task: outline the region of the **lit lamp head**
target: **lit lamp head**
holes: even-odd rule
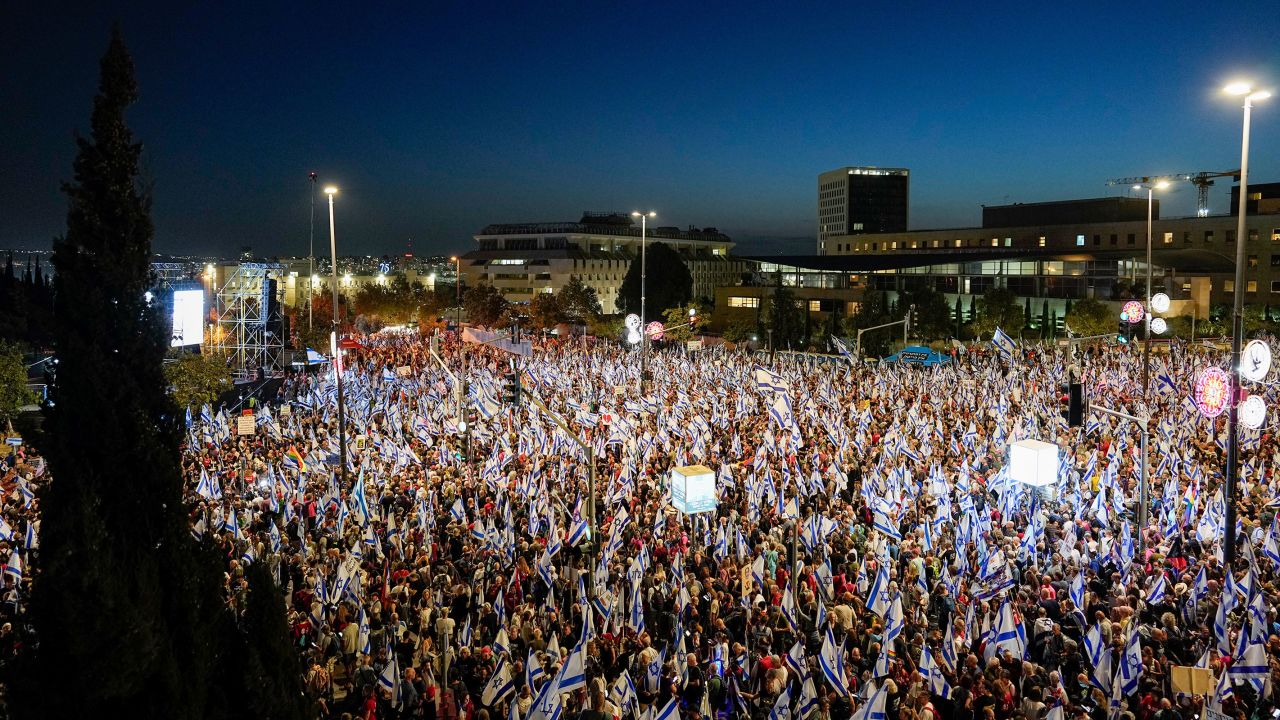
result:
[[[646,213],[638,211],[632,211],[631,215],[638,218],[643,217],[652,218],[656,217],[656,211],[650,211]]]
[[[335,186],[326,186],[324,189],[325,194],[329,195],[331,198],[338,193],[338,188]]]
[[[1244,96],[1246,103],[1268,99],[1271,95],[1271,92],[1266,90],[1254,90],[1252,83],[1241,81],[1237,81],[1228,84],[1223,88],[1223,92],[1228,95],[1235,96]]]

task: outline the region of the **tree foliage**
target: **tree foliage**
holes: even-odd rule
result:
[[[6,259],[4,270],[0,277],[0,307],[5,308],[0,314],[0,341],[28,344],[37,347],[47,347],[52,339],[53,289],[50,277],[44,273],[39,261],[33,263],[29,261],[24,272],[19,276],[14,265],[12,251]]]
[[[1024,309],[1019,304],[1013,292],[1005,288],[993,288],[977,299],[976,317],[972,324],[975,335],[981,337],[993,334],[997,327],[1012,335],[1017,335],[1024,325]]]
[[[565,321],[560,302],[555,295],[547,293],[537,293],[530,302],[527,309],[530,324],[535,329],[550,329]]]
[[[1107,304],[1094,299],[1082,299],[1073,304],[1065,319],[1066,323],[1077,336],[1090,336],[1116,333],[1119,317]]]
[[[232,375],[224,357],[214,354],[182,353],[164,364],[164,373],[171,397],[180,409],[193,408],[197,411],[204,405],[214,403],[219,396],[233,386]]]
[[[387,283],[365,283],[356,291],[352,304],[357,315],[362,316],[376,324],[387,325],[408,324],[414,320],[427,303],[429,293],[417,282],[411,282],[403,275],[396,275]]]
[[[885,293],[869,289],[864,292],[862,300],[853,314],[846,318],[844,331],[847,335],[856,336],[857,331],[883,324],[891,320]],[[864,355],[870,356],[887,354],[892,340],[895,336],[892,327],[863,334],[861,348]]]
[[[584,283],[578,275],[571,275],[569,280],[556,296],[560,311],[565,321],[576,323],[585,323],[600,315],[602,308],[597,291]]]
[[[681,306],[667,309],[663,315],[663,323],[666,328],[663,335],[665,340],[680,343],[686,342],[692,338],[693,332],[689,324],[690,320],[689,307]]]
[[[53,482],[40,495],[42,522],[37,580],[30,589],[34,637],[23,639],[24,655],[8,669],[10,707],[15,717],[46,718],[98,717],[173,718],[244,717],[243,708],[227,708],[239,689],[278,683],[291,689],[257,717],[300,717],[301,681],[294,667],[264,667],[252,678],[232,646],[264,641],[244,634],[233,621],[224,601],[222,558],[192,538],[183,504],[179,444],[183,433],[180,413],[166,392],[162,361],[168,349],[168,332],[157,308],[146,303],[143,292],[152,285],[150,200],[137,181],[140,150],[124,120],[124,111],[137,97],[132,62],[117,29],[101,62],[101,82],[93,107],[90,137],[79,139],[73,181],[63,187],[68,197],[67,232],[54,246],[56,278],[54,337],[59,359],[53,407],[49,408],[47,457]]]
[[[765,327],[772,330],[772,340],[775,350],[798,346],[804,336],[805,322],[802,311],[798,306],[794,291],[782,285],[780,275],[776,280],[774,291],[766,300],[765,317]]]
[[[295,350],[313,349],[323,354],[330,353],[330,337],[333,327],[333,309],[331,292],[317,291],[311,295],[311,323],[308,327],[308,315],[306,305],[301,305],[294,310],[291,326]],[[352,311],[350,300],[344,295],[339,294],[339,327],[344,331],[350,327],[354,317]]]
[[[905,290],[900,294],[899,309],[900,316],[904,316],[911,306],[915,305],[915,320],[910,329],[910,336],[926,340],[944,339],[952,333],[952,315],[945,296],[930,287],[920,287],[912,290]]]
[[[35,403],[38,398],[27,386],[27,375],[23,356],[16,346],[0,341],[0,424],[5,423],[18,415],[21,407]]]
[[[683,305],[691,299],[693,282],[692,276],[680,255],[667,244],[660,242],[648,243],[645,275],[646,311],[649,318],[661,317],[667,309]],[[639,256],[630,262],[627,272],[619,289],[619,305],[625,313],[639,313],[641,308],[641,262]]]
[[[468,322],[490,327],[499,327],[504,325],[510,308],[510,304],[498,289],[490,285],[483,283],[466,289],[463,296],[463,304]]]

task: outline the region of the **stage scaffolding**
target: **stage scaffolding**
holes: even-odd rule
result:
[[[284,265],[280,263],[243,262],[227,268],[224,283],[216,295],[217,324],[214,329],[215,345],[230,361],[237,381],[260,379],[282,373],[285,341],[279,301],[284,287]]]

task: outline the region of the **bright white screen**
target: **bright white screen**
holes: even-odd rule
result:
[[[175,347],[201,344],[203,335],[204,295],[203,290],[182,290],[174,292],[172,324],[172,335],[171,346]]]

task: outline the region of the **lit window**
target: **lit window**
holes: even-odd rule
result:
[[[962,244],[962,240],[960,239],[955,239],[954,242],[954,247],[959,248]]]
[[[759,298],[755,297],[729,296],[728,301],[728,306],[732,308],[755,308],[759,307]]]
[[[891,244],[891,249],[895,249],[895,251],[898,247],[898,242],[894,240]]]
[[[1246,293],[1256,293],[1257,289],[1257,280],[1249,280],[1247,282]]]
[[[999,241],[998,243],[998,238],[992,238],[991,241],[991,246],[994,247],[998,247]]]
[[[822,312],[821,304],[821,300],[809,300],[808,303],[808,311],[812,313]]]
[[[1224,292],[1234,292],[1234,280],[1226,280],[1224,283]]]
[[[1205,230],[1204,233],[1204,242],[1209,243],[1213,242],[1214,238],[1214,230]]]
[[[1271,232],[1271,238],[1272,242],[1280,242],[1280,228],[1273,228]]]
[[[1081,247],[1085,245],[1085,235],[1081,234],[1076,236],[1076,246]]]
[[[1004,246],[1007,247],[1011,247],[1012,242],[1011,238],[1007,237],[1004,240]]]
[[[860,223],[853,223],[853,228],[851,228],[855,231],[860,231],[864,229],[863,224],[863,223],[858,222]]]
[[[1166,244],[1171,244],[1173,241],[1173,232],[1163,232],[1163,242]]]
[[[1247,259],[1247,268],[1258,268],[1258,255],[1249,255]]]
[[[1038,246],[1041,247],[1045,247],[1046,245],[1046,237],[1044,236],[1039,236],[1038,241]]]

